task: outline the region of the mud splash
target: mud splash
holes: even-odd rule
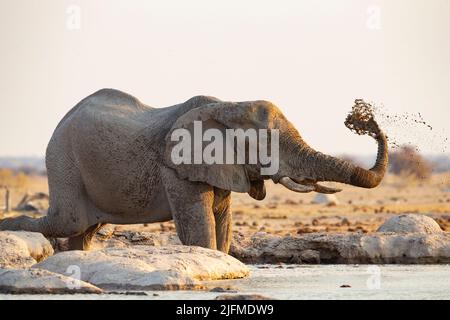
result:
[[[423,116],[420,112],[416,113],[394,113],[387,110],[384,105],[375,105],[372,103],[368,103],[361,99],[356,99],[354,104],[345,121],[345,125],[353,132],[359,135],[369,135],[375,138],[381,127],[388,138],[389,148],[395,149],[407,146],[414,148],[417,152],[421,152],[421,147],[426,147],[427,150],[439,153],[446,153],[448,150],[448,138],[443,134],[434,129],[433,126],[426,122]]]
[[[380,132],[380,128],[375,120],[374,111],[375,111],[374,107],[370,104],[361,99],[356,99],[355,104],[352,108],[347,117],[344,123],[351,131],[359,135],[369,135],[375,138],[378,134]]]

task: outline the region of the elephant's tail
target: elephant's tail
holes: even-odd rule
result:
[[[50,230],[48,221],[48,217],[46,216],[39,218],[34,218],[22,215],[22,216],[15,217],[11,218],[7,218],[0,220],[0,231],[6,231],[4,230],[13,231],[26,231],[42,233],[45,236],[50,236]]]

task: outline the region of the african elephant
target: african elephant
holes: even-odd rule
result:
[[[183,244],[200,246],[228,252],[231,239],[231,221],[230,198],[231,192],[247,192],[254,198],[260,200],[265,197],[264,181],[270,179],[296,192],[312,192],[333,193],[341,190],[318,185],[318,181],[334,181],[365,188],[372,188],[378,185],[384,176],[387,165],[387,139],[379,129],[372,135],[378,141],[378,154],[374,167],[367,170],[346,161],[315,151],[303,140],[298,132],[275,105],[266,101],[238,102],[226,102],[212,97],[196,96],[180,104],[164,108],[154,108],[147,106],[131,95],[112,89],[103,89],[84,99],[68,112],[56,127],[47,148],[46,155],[49,189],[49,208],[47,216],[35,219],[25,216],[4,219],[0,223],[0,230],[23,230],[39,232],[48,237],[69,238],[69,249],[88,249],[92,237],[103,224],[128,224],[162,222],[174,219],[177,232]],[[169,138],[171,132],[178,128],[190,128],[194,120],[200,120],[211,128],[260,128],[279,131],[279,168],[276,174],[262,175],[260,170],[261,164],[183,164],[175,165],[167,158],[173,143]]]

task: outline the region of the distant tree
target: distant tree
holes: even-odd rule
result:
[[[413,147],[405,145],[400,147],[400,149],[390,153],[389,158],[390,167],[390,172],[399,175],[408,175],[413,176],[420,179],[426,179],[430,178],[433,170],[433,164],[427,160]]]

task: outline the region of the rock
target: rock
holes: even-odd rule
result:
[[[262,295],[254,294],[237,294],[235,295],[221,295],[216,297],[215,300],[273,300],[273,299],[266,297]]]
[[[216,292],[220,293],[219,292],[223,293],[224,292],[232,293],[236,293],[238,292],[234,289],[230,287],[225,287],[227,288],[221,287],[215,287],[208,291],[212,292]]]
[[[34,266],[35,267],[63,274],[69,266],[74,265],[79,266],[81,273],[81,280],[88,282],[104,289],[115,290],[169,290],[202,289],[206,287],[199,281],[240,278],[246,277],[249,273],[248,269],[245,265],[234,258],[221,252],[204,248],[175,245],[160,247],[138,245],[127,248],[107,248],[96,251],[71,251],[59,253]]]
[[[283,237],[274,235],[259,233],[250,238],[235,239],[232,244],[230,254],[242,261],[249,264],[284,263],[303,263],[301,255],[311,249],[314,253],[307,253],[313,258],[318,251],[317,255],[320,260],[311,263],[335,264],[388,264],[392,263],[409,264],[423,264],[450,263],[450,233],[441,232],[436,234],[413,233],[331,233],[314,233]]]
[[[437,222],[433,219],[425,215],[419,214],[405,214],[401,215],[392,217],[387,220],[378,228],[377,232],[384,232],[407,233],[423,233],[428,234],[439,233],[443,232],[443,231]]]
[[[102,290],[88,283],[45,270],[37,269],[0,269],[0,293],[9,294],[70,294],[81,293],[85,294],[96,293],[94,294],[102,293]]]
[[[286,199],[284,203],[284,204],[289,205],[296,205],[299,204],[295,201],[291,199]]]
[[[143,245],[156,246],[177,245],[181,245],[181,242],[178,237],[176,233],[170,232],[162,232],[158,233],[150,232],[115,231],[113,240],[120,239],[124,241],[128,244],[137,245],[135,244]],[[109,241],[110,243],[112,239],[108,239],[103,245],[105,247],[116,247],[115,241],[112,241],[114,245],[109,245]]]
[[[29,267],[53,254],[53,249],[50,243],[42,234],[22,231],[0,231],[0,268],[25,268]]]
[[[107,224],[99,229],[96,234],[100,239],[105,240],[106,240],[110,238],[114,235],[115,230],[115,226],[110,224]]]
[[[335,194],[325,194],[317,193],[312,201],[313,204],[323,204],[329,206],[334,206],[339,204],[339,202]]]
[[[302,263],[315,264],[320,264],[320,252],[316,250],[305,250],[301,252],[300,253],[299,258]]]

